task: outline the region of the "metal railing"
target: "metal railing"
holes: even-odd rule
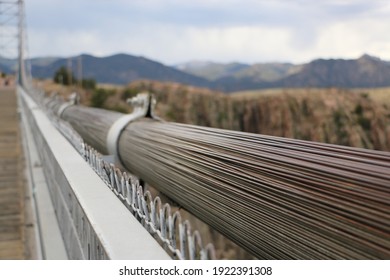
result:
[[[172,258],[183,259],[215,259],[215,254],[213,244],[203,246],[200,234],[196,230],[192,232],[190,222],[182,220],[179,210],[172,213],[169,203],[162,205],[161,200],[157,195],[154,199],[149,191],[145,192],[138,179],[134,176],[122,171],[113,164],[105,161],[103,156],[84,142],[78,133],[68,124],[53,114],[49,109],[45,111],[54,126],[58,129],[99,176],[102,180],[136,218],[148,232],[156,239]],[[77,203],[78,199],[72,195],[72,191],[66,190],[66,179],[62,178],[60,186],[58,174],[61,167],[55,165],[55,160],[50,157],[50,148],[45,145],[45,141],[36,134],[44,161],[48,163],[45,169],[46,177],[50,185],[58,187],[52,188],[52,198],[58,213],[58,220],[66,222],[59,225],[66,236],[70,236],[66,243],[72,258],[83,258],[104,259],[109,258],[103,246],[94,234],[90,224],[80,217],[85,217],[84,208]],[[43,94],[35,91],[34,95],[40,104],[44,104]],[[25,104],[24,108],[29,120],[34,120],[33,116],[29,114]],[[39,131],[35,128],[36,124],[30,123],[34,130]],[[69,199],[61,202],[64,197]],[[59,194],[60,189],[63,195]],[[64,209],[63,205],[68,205]],[[80,252],[79,248],[84,248]],[[89,246],[85,246],[88,242]]]
[[[43,170],[62,235],[69,259],[169,259],[168,255],[154,239],[144,229],[134,217],[118,200],[107,187],[107,186],[73,147],[53,125],[46,115],[39,107],[20,87],[17,92],[20,96],[22,117],[28,122],[40,155]]]

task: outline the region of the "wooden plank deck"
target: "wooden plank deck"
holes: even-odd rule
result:
[[[23,174],[21,149],[17,111],[17,102],[14,88],[0,88],[0,259],[25,259],[25,242],[24,199]]]

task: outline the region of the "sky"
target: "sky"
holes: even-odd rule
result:
[[[255,63],[264,62],[282,62],[303,63],[318,58],[356,58],[366,53],[390,61],[390,1],[385,0],[191,0],[25,0],[28,38],[29,57],[46,56],[72,56],[86,53],[98,56],[105,56],[117,53],[125,53],[149,58],[170,65],[196,60],[202,61]]]

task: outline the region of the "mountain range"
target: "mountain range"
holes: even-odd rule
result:
[[[226,64],[200,61],[196,61],[170,66],[142,57],[125,54],[120,54],[104,57],[97,57],[85,54],[77,57],[64,58],[54,57],[34,58],[30,61],[33,77],[38,78],[51,78],[61,66],[71,66],[73,73],[77,73],[78,60],[82,62],[83,78],[93,78],[100,83],[125,84],[138,80],[146,80],[169,81],[228,92],[266,88],[291,87],[333,87],[352,88],[365,87],[369,88],[390,86],[390,62],[366,54],[357,59],[317,59],[305,64],[277,63],[259,63],[255,64],[233,63]],[[15,70],[16,60],[0,58],[0,71],[9,73]]]

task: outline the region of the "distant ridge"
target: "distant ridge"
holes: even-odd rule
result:
[[[201,72],[201,76],[209,80],[212,88],[228,92],[233,91],[246,90],[264,88],[293,87],[341,87],[346,88],[369,87],[381,87],[390,86],[390,62],[384,61],[379,58],[365,54],[359,58],[347,60],[343,59],[318,59],[306,64],[296,65],[288,63],[262,63],[250,65],[241,68],[236,71],[231,71],[231,64],[218,64],[219,75],[215,76],[215,64],[212,63],[206,64],[202,67],[193,68],[189,62],[186,67],[181,65],[182,70],[195,75]],[[211,71],[214,75],[208,75]]]
[[[236,62],[228,64],[199,61],[185,63],[174,66],[169,66],[146,58],[124,54],[117,54],[105,57],[99,57],[83,54],[81,56],[83,72],[83,77],[96,79],[100,83],[125,84],[138,80],[153,80],[165,82],[173,82],[219,90],[227,92],[266,88],[291,87],[335,87],[350,88],[365,87],[369,88],[390,86],[390,62],[366,54],[357,59],[317,59],[305,64],[296,65],[289,63],[259,63],[251,65]],[[68,66],[68,60],[72,61],[72,70],[76,73],[77,61],[80,56],[68,58],[59,58],[55,57],[43,58],[35,58],[31,60],[33,76],[37,78],[51,78],[56,70],[62,66]],[[16,60],[5,59],[0,57],[0,71],[8,73],[15,70]]]
[[[228,76],[233,76],[241,70],[246,69],[251,66],[247,64],[237,63],[230,63],[226,64],[210,62],[206,61],[193,61],[177,65],[175,67],[180,70],[206,79],[211,81]]]
[[[147,79],[161,81],[169,81],[198,86],[208,87],[208,81],[204,79],[162,64],[143,57],[138,57],[125,54],[117,54],[105,57],[97,57],[85,54],[80,56],[82,61],[83,76],[96,79],[99,83],[126,84],[138,80],[142,80]],[[68,58],[63,58],[55,61],[45,66],[32,65],[32,73],[34,77],[41,78],[48,78],[52,77],[55,71],[62,66],[68,66]],[[77,62],[79,57],[72,57],[72,70],[77,74]]]
[[[12,72],[14,71],[12,70],[6,65],[0,63],[0,72],[8,74]]]
[[[280,80],[277,84],[286,87],[298,87],[304,85],[314,87],[329,87],[334,86],[347,88],[356,87],[382,87],[390,85],[390,63],[368,55],[364,55],[356,60],[333,59],[327,60],[321,59],[315,60],[304,66],[301,71],[297,73]]]
[[[5,58],[0,56],[0,72],[6,73],[8,74],[14,71],[13,67],[16,66],[16,61],[15,59],[11,59]]]

